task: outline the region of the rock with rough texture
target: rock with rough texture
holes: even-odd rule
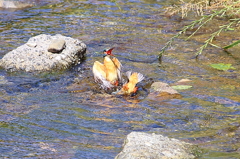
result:
[[[177,99],[181,98],[181,95],[174,89],[166,83],[160,82],[155,82],[151,85],[151,89],[149,94],[148,95],[147,99],[148,99],[156,101],[160,101],[172,99]]]
[[[154,91],[156,91],[160,93],[162,92],[166,92],[170,94],[179,94],[177,91],[170,87],[167,83],[159,82],[155,82],[151,85],[151,89]]]
[[[188,159],[195,158],[191,151],[194,149],[194,146],[188,143],[175,139],[171,139],[167,137],[161,135],[142,133],[144,132],[133,132],[128,135],[127,136],[123,150],[114,158],[117,159]]]
[[[4,68],[9,71],[21,71],[32,72],[37,71],[41,72],[45,71],[60,70],[68,68],[73,65],[80,63],[84,58],[86,51],[86,45],[82,42],[77,39],[74,39],[70,37],[63,36],[59,34],[53,36],[44,34],[43,34],[30,38],[27,43],[8,53],[0,60],[0,66]],[[53,53],[48,51],[49,46],[53,41],[57,42],[57,39],[60,39],[60,49],[58,53]]]
[[[34,5],[30,3],[26,3],[14,0],[6,0],[8,1],[4,0],[0,0],[0,8],[13,9],[19,9],[24,8],[31,7]]]
[[[63,39],[56,39],[52,40],[49,46],[48,51],[54,53],[60,53],[64,48],[65,50],[66,45],[65,44],[65,40]]]

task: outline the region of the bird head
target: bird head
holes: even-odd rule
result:
[[[115,56],[112,54],[112,50],[115,48],[109,48],[111,49],[106,49],[102,52],[107,56],[108,55],[111,56]]]

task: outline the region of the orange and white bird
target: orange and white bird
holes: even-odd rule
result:
[[[104,50],[104,53],[105,55],[103,64],[98,61],[95,61],[93,67],[93,71],[95,82],[99,83],[100,82],[101,82],[101,86],[105,89],[114,88],[112,87],[118,86],[119,82],[121,82],[122,78],[121,77],[121,68],[122,66],[118,59],[115,57],[111,58],[111,56],[115,56],[112,54],[112,50],[115,48],[110,48],[112,49]]]
[[[138,89],[138,87],[136,87],[136,84],[140,82],[144,79],[144,76],[140,73],[128,71],[127,73],[126,71],[126,74],[128,78],[128,82],[124,84],[121,90],[120,91],[121,93],[128,94],[136,93],[136,92]]]

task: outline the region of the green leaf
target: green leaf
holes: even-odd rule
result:
[[[177,86],[172,86],[173,89],[179,90],[183,90],[191,88],[193,86],[187,85],[175,85]]]
[[[232,67],[232,64],[228,64],[220,63],[218,64],[210,64],[210,66],[216,69],[225,71],[230,69],[234,69],[236,68]]]
[[[227,46],[223,47],[223,49],[227,49],[232,47],[240,43],[240,40],[239,40],[235,42],[234,42]]]
[[[236,29],[233,28],[227,28],[227,30],[232,31]]]

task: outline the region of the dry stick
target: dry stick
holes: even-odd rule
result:
[[[182,30],[180,31],[168,41],[165,45],[161,50],[158,56],[158,59],[161,65],[162,62],[162,56],[166,49],[171,45],[175,38],[176,38],[182,34],[186,32],[186,30],[193,27],[205,19],[205,17],[202,17],[201,19],[194,21],[189,25],[188,26],[184,26]]]
[[[214,14],[215,15],[210,15],[210,16],[211,17],[207,20],[206,21],[202,23],[202,21],[206,19],[207,18],[205,17],[209,17],[209,16],[205,16],[204,15],[201,19],[193,21],[190,25],[184,26],[182,30],[180,31],[168,41],[165,45],[161,50],[159,54],[158,59],[161,65],[162,61],[162,56],[166,49],[171,45],[175,38],[176,38],[182,34],[186,32],[187,29],[192,28],[198,24],[201,24],[201,23],[204,24],[214,17],[216,15]],[[197,31],[203,26],[201,25],[200,26],[195,32],[190,35],[191,36],[193,36],[196,32]]]
[[[203,49],[205,49],[208,45],[209,44],[211,43],[214,38],[215,37],[219,35],[222,31],[223,29],[227,29],[231,27],[231,25],[235,23],[237,21],[232,21],[232,22],[226,25],[220,26],[220,29],[217,31],[211,34],[210,38],[206,40],[204,45],[201,46],[199,51],[197,53],[196,58],[198,58],[198,56],[202,53]]]

